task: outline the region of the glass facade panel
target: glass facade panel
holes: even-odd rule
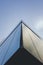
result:
[[[38,59],[42,62],[43,62],[43,47],[42,40],[37,37],[30,29],[23,24],[22,24],[23,36],[23,45],[25,49]]]
[[[21,29],[21,23],[11,34],[2,45],[0,48],[0,65],[4,65],[5,62],[18,50],[20,46],[20,41]]]

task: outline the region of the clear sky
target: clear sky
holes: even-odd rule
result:
[[[12,30],[16,27],[18,23],[22,20],[34,31],[41,37],[43,38],[43,0],[0,0],[0,41],[7,37]]]

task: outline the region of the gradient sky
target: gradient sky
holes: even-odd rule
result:
[[[43,0],[0,0],[0,41],[6,38],[10,33],[17,25],[22,19],[33,31],[34,31],[41,37],[43,38]]]

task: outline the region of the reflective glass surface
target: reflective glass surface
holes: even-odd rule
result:
[[[21,23],[9,36],[5,41],[0,48],[0,65],[4,65],[5,62],[18,50],[20,46],[20,41],[21,29]]]
[[[43,62],[43,42],[40,38],[36,37],[38,36],[34,34],[28,27],[23,24],[22,24],[23,36],[23,44],[24,48],[34,56],[39,60],[42,62]]]

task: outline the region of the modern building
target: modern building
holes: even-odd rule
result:
[[[0,46],[0,65],[27,65],[25,64],[30,65],[43,65],[43,40],[41,40],[41,38],[34,32],[32,32],[34,31],[30,29],[26,24],[21,21],[16,27],[10,34],[2,43]]]

